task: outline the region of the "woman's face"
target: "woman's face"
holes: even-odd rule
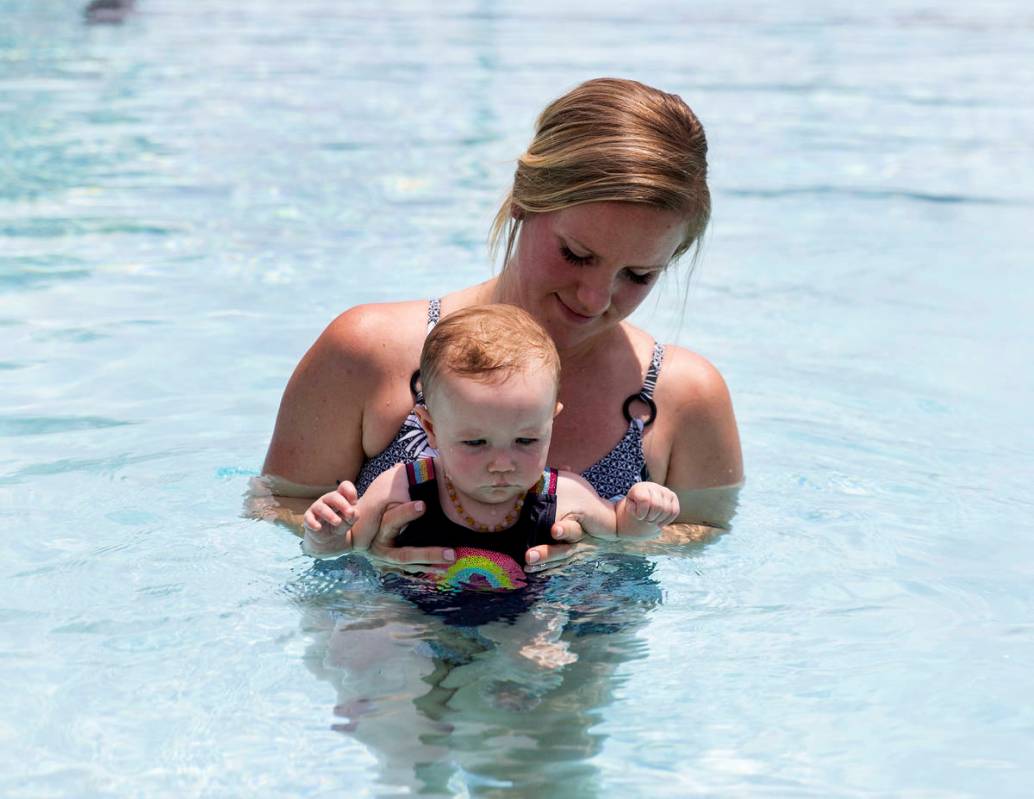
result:
[[[595,335],[617,324],[636,309],[650,291],[683,239],[686,223],[681,213],[634,203],[600,202],[581,205],[549,213],[528,215],[523,222],[512,264],[507,299],[516,299],[518,304],[534,316],[553,337],[561,351],[591,340]]]

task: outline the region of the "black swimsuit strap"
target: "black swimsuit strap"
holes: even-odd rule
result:
[[[639,392],[626,398],[622,407],[622,413],[630,424],[633,420],[630,409],[633,402],[640,402],[648,406],[649,416],[643,423],[644,428],[649,426],[655,421],[657,414],[657,408],[653,396],[664,354],[664,345],[655,341],[650,364]]]

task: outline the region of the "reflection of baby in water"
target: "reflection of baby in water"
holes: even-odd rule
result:
[[[529,586],[544,585],[540,600],[510,623],[498,621],[471,628],[443,624],[440,616],[428,614],[394,593],[377,589],[381,577],[367,559],[350,557],[315,562],[288,591],[299,599],[307,669],[334,689],[331,728],[348,736],[340,745],[360,758],[375,757],[378,765],[368,773],[385,795],[392,792],[439,796],[466,795],[496,795],[483,787],[489,783],[519,785],[519,794],[550,799],[601,795],[598,758],[608,735],[598,728],[609,707],[620,700],[617,667],[647,655],[648,643],[640,634],[649,612],[663,600],[650,559],[608,551],[548,576],[530,575]],[[528,768],[530,762],[562,764],[562,780],[555,769]],[[495,594],[463,592],[475,601]]]
[[[539,595],[522,566],[528,548],[557,540],[576,541],[586,534],[605,539],[650,537],[676,518],[679,509],[676,494],[661,485],[641,481],[615,503],[602,499],[580,475],[545,467],[554,417],[562,410],[558,399],[559,359],[552,339],[526,312],[509,305],[469,307],[444,318],[428,335],[421,354],[420,373],[426,405],[415,408],[437,457],[397,465],[381,474],[358,502],[350,500],[346,488],[324,495],[305,512],[305,547],[312,555],[325,556],[370,548],[378,532],[379,509],[415,500],[423,503],[426,511],[397,536],[396,547],[452,547],[457,558],[448,569],[426,570],[421,582],[400,575],[390,583],[416,605],[441,617],[448,624],[479,629],[477,635],[491,637],[494,644],[548,670],[568,662],[559,641],[563,620],[543,606],[524,614]],[[499,635],[501,624],[484,625],[504,619],[510,622],[509,634]]]

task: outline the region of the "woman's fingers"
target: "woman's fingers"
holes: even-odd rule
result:
[[[455,561],[455,552],[451,548],[437,547],[399,547],[387,546],[375,543],[369,550],[371,556],[375,558],[400,567],[423,565],[449,565]]]
[[[555,544],[553,545],[540,545],[529,549],[526,554],[526,572],[535,572],[548,568],[568,559],[575,550],[575,546],[571,544]]]
[[[579,521],[573,518],[564,518],[554,523],[551,529],[551,534],[555,540],[567,543],[573,543],[582,539],[585,535],[584,530]]]
[[[375,544],[383,546],[391,546],[398,535],[407,525],[423,515],[425,508],[424,502],[416,501],[399,504],[391,507],[382,514],[377,534],[374,540]]]
[[[455,550],[445,547],[396,547],[394,542],[402,529],[425,513],[426,508],[423,502],[409,502],[397,505],[386,510],[381,517],[379,528],[369,550],[371,555],[378,559],[401,567],[421,565],[449,565],[455,561]]]

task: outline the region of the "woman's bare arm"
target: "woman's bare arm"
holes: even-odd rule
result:
[[[327,327],[298,364],[285,389],[263,468],[263,474],[272,477],[274,490],[287,486],[321,488],[335,486],[342,480],[354,480],[363,462],[363,417],[368,398],[375,389],[383,371],[377,361],[376,349],[370,341],[379,335],[376,316],[366,305],[344,312]],[[309,495],[313,498],[325,492],[318,490]]]
[[[420,302],[361,305],[340,315],[324,331],[302,359],[286,387],[260,479],[253,480],[245,513],[281,524],[301,536],[303,514],[314,499],[331,490],[343,480],[354,481],[365,458],[364,452],[380,450],[397,428],[412,404],[408,391],[410,373],[416,364],[424,330],[421,319],[427,304]],[[396,531],[422,514],[410,502],[384,510],[383,527]]]
[[[725,382],[719,373],[705,358],[672,346],[666,354],[661,381],[658,386],[658,404],[668,416],[664,429],[670,433],[671,441],[663,483],[674,491],[679,498],[680,510],[678,520],[664,529],[661,539],[680,543],[703,540],[729,527],[737,509],[738,496],[744,477],[740,441],[731,399]]]

